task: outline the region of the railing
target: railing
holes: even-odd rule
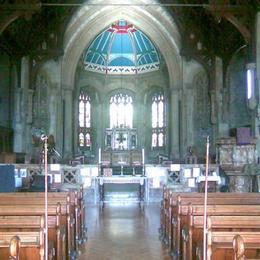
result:
[[[68,165],[60,165],[61,180],[61,184],[70,184],[74,185],[81,184],[82,182],[81,169],[87,166],[83,165],[72,166]],[[26,177],[27,181],[32,181],[34,176],[39,175],[43,175],[45,174],[43,165],[33,164],[15,164],[15,169],[19,170],[18,171],[22,169],[26,169],[26,175],[28,176],[19,176],[22,177]],[[49,169],[48,173],[51,173],[51,169],[49,164]]]

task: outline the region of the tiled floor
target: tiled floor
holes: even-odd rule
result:
[[[167,250],[163,248],[158,236],[159,221],[159,204],[146,206],[144,211],[140,210],[139,206],[135,204],[131,205],[106,205],[102,213],[97,206],[87,206],[86,213],[88,232],[88,241],[82,247],[80,260],[86,259],[95,260],[157,260],[161,259],[166,260],[171,259],[168,255]]]

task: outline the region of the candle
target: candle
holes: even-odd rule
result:
[[[101,148],[99,148],[98,155],[98,163],[101,164]]]
[[[144,148],[142,148],[142,163],[144,166],[145,162],[145,155]]]

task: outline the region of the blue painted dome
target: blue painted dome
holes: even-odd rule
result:
[[[141,31],[131,24],[124,20],[119,20],[111,25],[111,26],[102,32],[95,38],[87,49],[83,52],[83,60],[85,69],[91,71],[108,74],[138,74],[158,70],[160,61],[158,52],[151,40]]]

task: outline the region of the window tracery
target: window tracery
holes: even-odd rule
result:
[[[110,128],[132,128],[133,126],[133,100],[131,96],[126,94],[121,93],[117,93],[119,94],[116,94],[110,98]]]
[[[78,143],[79,147],[83,149],[90,150],[92,141],[91,138],[91,99],[87,92],[83,90],[81,90],[79,96],[79,116],[78,114],[79,122],[78,130],[79,128],[78,135]]]
[[[166,128],[165,119],[165,98],[163,92],[157,92],[152,96],[151,113],[152,132],[151,139],[152,139],[151,144],[152,148],[160,148],[165,146],[165,126]]]

